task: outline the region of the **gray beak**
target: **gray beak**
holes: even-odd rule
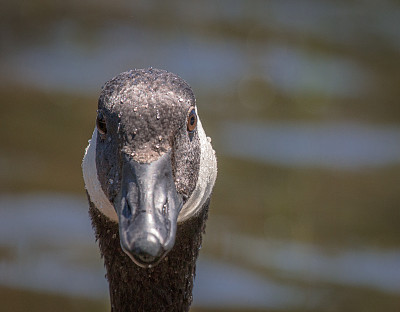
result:
[[[121,246],[127,255],[138,265],[142,267],[150,267],[156,264],[171,250],[174,245],[176,233],[178,216],[183,204],[182,196],[177,193],[173,177],[170,152],[168,152],[154,162],[148,163],[139,163],[131,159],[125,155],[123,160],[121,190],[115,200],[114,205],[119,217],[119,230]]]

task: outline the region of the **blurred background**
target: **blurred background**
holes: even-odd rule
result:
[[[102,85],[120,72],[134,68],[157,67],[177,73],[189,83],[195,92],[202,122],[217,152],[219,172],[195,283],[192,311],[400,311],[400,62],[400,5],[398,1],[323,1],[311,0],[275,1],[207,1],[1,0],[0,25],[0,105],[1,110],[0,181],[0,299],[2,311],[109,311],[108,293],[103,266],[90,224],[80,166],[84,151],[94,126],[98,96]]]

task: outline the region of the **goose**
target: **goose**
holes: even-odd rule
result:
[[[217,173],[217,161],[210,139],[206,135],[200,121],[194,95],[190,86],[180,77],[164,70],[150,68],[126,71],[106,82],[102,89],[98,102],[96,125],[82,162],[83,177],[89,204],[89,212],[101,255],[104,260],[109,288],[111,311],[188,311],[192,301],[192,291],[197,259],[201,245],[211,196]]]

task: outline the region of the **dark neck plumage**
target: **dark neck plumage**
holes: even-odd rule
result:
[[[147,311],[188,311],[192,300],[193,282],[195,275],[196,262],[201,244],[208,212],[209,198],[206,202],[198,215],[178,225],[175,246],[162,261],[153,268],[145,269],[136,265],[121,249],[118,231],[118,224],[110,220],[97,210],[89,199],[90,205],[89,209],[96,235],[107,272],[107,277],[109,284],[111,307],[111,312]]]

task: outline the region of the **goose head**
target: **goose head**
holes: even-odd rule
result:
[[[174,246],[178,223],[183,222],[196,214],[210,196],[216,177],[216,163],[215,154],[208,139],[205,134],[198,116],[194,95],[189,85],[179,77],[169,72],[150,68],[146,70],[134,70],[122,73],[104,84],[99,100],[95,128],[83,161],[83,173],[88,196],[97,209],[109,219],[119,224],[119,236],[122,249],[137,265],[144,267],[155,266]]]

